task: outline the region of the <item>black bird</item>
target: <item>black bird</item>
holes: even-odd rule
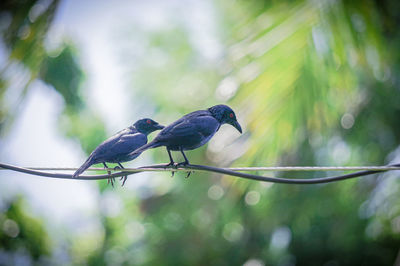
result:
[[[185,161],[177,165],[185,165],[190,164],[184,152],[186,150],[193,150],[207,143],[211,138],[219,129],[221,125],[226,123],[231,125],[237,129],[242,134],[242,130],[240,125],[237,121],[234,111],[229,107],[225,105],[217,105],[204,110],[196,111],[188,114],[164,128],[151,142],[139,148],[130,154],[130,155],[135,157],[139,155],[145,150],[162,146],[166,147],[171,162],[166,166],[173,166],[174,162],[170,151],[180,151],[184,157]]]
[[[111,163],[117,163],[122,168],[121,162],[131,161],[141,154],[132,154],[132,152],[147,143],[147,135],[156,130],[163,129],[163,126],[151,119],[146,118],[139,120],[131,126],[120,131],[102,143],[93,151],[85,162],[73,175],[74,178],[78,176],[93,164],[103,163],[104,167],[108,168],[106,162]],[[122,186],[125,183],[127,176],[125,176]],[[113,184],[113,178],[108,180]]]

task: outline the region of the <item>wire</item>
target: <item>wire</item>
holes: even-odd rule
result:
[[[135,168],[125,169],[122,171],[119,170],[115,173],[104,175],[82,175],[74,179],[71,174],[60,174],[40,171],[44,169],[62,170],[76,170],[76,168],[25,168],[2,163],[0,163],[0,168],[40,176],[55,178],[87,180],[95,180],[126,176],[142,172],[161,171],[182,171],[191,172],[191,170],[206,172],[211,172],[223,174],[247,179],[267,182],[291,184],[313,184],[326,183],[364,176],[392,170],[400,170],[400,164],[396,164],[380,167],[376,166],[368,168],[369,167],[354,167],[357,169],[370,169],[353,173],[336,176],[306,179],[283,178],[270,177],[238,172],[232,169],[239,169],[242,171],[251,171],[249,170],[260,171],[256,169],[267,170],[274,169],[274,171],[279,168],[281,172],[284,169],[293,169],[290,171],[295,171],[294,168],[298,171],[306,171],[304,170],[315,171],[316,167],[288,167],[268,167],[226,168],[222,168],[200,165],[192,165],[192,164],[176,167],[167,167],[161,164]],[[328,169],[337,170],[337,167],[320,167],[317,169]],[[100,170],[116,171],[110,167],[109,169],[102,169]],[[350,170],[346,167],[341,169]],[[90,169],[94,171],[98,169]]]
[[[236,171],[284,171],[346,171],[369,170],[385,171],[392,170],[400,170],[400,167],[392,166],[349,166],[345,167],[341,166],[329,166],[325,167],[305,166],[286,166],[284,167],[240,167],[220,168],[222,169]],[[78,168],[66,167],[24,167],[27,169],[45,171],[76,171]],[[112,168],[107,169],[103,168],[96,168],[95,167],[86,169],[86,171],[105,171],[103,170],[116,171]],[[124,168],[124,172],[137,172],[137,168]],[[183,168],[173,169],[176,171],[188,171]],[[165,168],[163,169],[167,171],[171,171],[172,169]],[[162,171],[162,169],[156,167],[157,171]],[[0,168],[0,170],[7,170],[4,168]]]

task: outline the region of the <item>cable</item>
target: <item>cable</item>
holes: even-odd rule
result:
[[[369,170],[385,171],[392,170],[400,170],[400,167],[392,166],[345,166],[347,167],[339,166],[328,166],[324,167],[308,166],[286,166],[282,167],[240,167],[220,168],[225,170],[240,171],[238,172],[245,171],[346,171]],[[78,168],[66,167],[24,167],[27,169],[43,171],[76,171]],[[103,168],[94,168],[87,168],[86,171],[101,171],[105,170],[116,171],[112,168],[107,169]],[[124,168],[124,172],[137,172],[137,168]],[[183,168],[175,169],[173,170],[177,171],[188,171]],[[172,171],[168,167],[167,169],[163,168],[167,171]],[[0,168],[0,170],[7,170],[4,168]],[[161,169],[157,168],[159,172]]]
[[[364,176],[378,173],[393,170],[400,170],[400,164],[395,164],[382,167],[374,167],[375,170],[368,170],[336,176],[307,179],[283,178],[279,178],[256,175],[238,172],[228,168],[222,168],[200,165],[192,165],[180,166],[179,168],[167,167],[161,164],[129,169],[124,169],[124,171],[119,171],[110,175],[82,175],[76,178],[72,178],[72,175],[68,174],[60,174],[45,172],[28,168],[19,167],[7,164],[0,163],[0,168],[2,168],[10,170],[29,174],[54,178],[56,178],[86,180],[93,180],[106,179],[112,177],[119,177],[134,174],[141,172],[158,171],[185,171],[187,172],[192,170],[219,173],[242,178],[266,182],[293,184],[315,184],[326,183]],[[246,170],[255,168],[240,168],[241,170],[246,169]],[[64,169],[73,170],[76,168],[65,168]],[[110,168],[105,170],[115,170]],[[59,168],[51,168],[54,169],[61,169]],[[301,168],[305,169],[307,168],[301,167]]]

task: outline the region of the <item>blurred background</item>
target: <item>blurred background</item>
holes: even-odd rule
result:
[[[192,163],[218,166],[320,166],[383,165],[400,161],[400,2],[396,0],[368,1],[325,0],[319,1],[203,0],[98,1],[59,0],[2,0],[0,7],[0,161],[21,166],[78,167],[100,142],[143,117],[151,117],[162,124],[168,124],[186,113],[224,102],[234,109],[244,130],[243,136],[230,126],[224,126],[208,144],[186,154]],[[124,188],[107,186],[106,181],[55,180],[0,170],[0,265],[243,265],[250,266],[273,265],[400,265],[400,190],[399,173],[393,172],[335,183],[318,185],[290,185],[262,183],[213,174],[195,173],[187,180],[181,172],[171,178],[169,173],[146,173],[130,176]],[[165,149],[155,149],[124,165],[132,167],[148,164],[169,162]],[[331,174],[319,173],[266,173],[271,176],[309,178]],[[181,154],[173,153],[178,162]]]

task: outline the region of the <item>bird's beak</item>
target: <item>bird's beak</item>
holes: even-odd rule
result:
[[[157,130],[158,129],[163,129],[164,127],[165,126],[159,124],[155,126]]]
[[[237,121],[234,121],[232,124],[232,126],[236,128],[240,133],[242,133],[242,129],[240,125]]]

